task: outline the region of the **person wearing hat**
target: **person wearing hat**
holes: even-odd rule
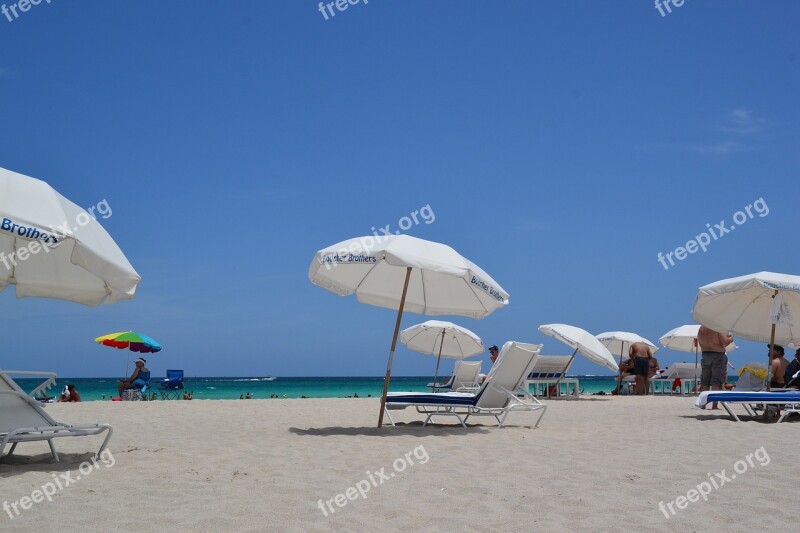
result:
[[[493,365],[494,365],[499,355],[499,350],[496,345],[492,345],[489,349],[490,355],[490,359]],[[479,382],[482,383],[485,381],[489,374],[479,374]]]
[[[118,391],[121,397],[123,390],[133,388],[142,389],[150,382],[150,371],[145,367],[146,360],[142,358],[138,358],[135,362],[135,368],[130,378],[120,381],[118,387]]]

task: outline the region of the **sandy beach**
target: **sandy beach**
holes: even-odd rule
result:
[[[105,460],[86,464],[100,445],[98,437],[57,440],[62,463],[51,464],[46,443],[21,444],[16,455],[0,465],[1,501],[16,502],[55,479],[72,480],[51,497],[15,515],[13,508],[0,516],[3,531],[52,530],[56,527],[84,531],[140,530],[267,531],[442,531],[526,531],[544,528],[555,531],[686,530],[690,531],[780,529],[790,522],[797,484],[797,423],[731,422],[723,412],[694,410],[692,397],[589,397],[578,401],[552,400],[538,430],[525,426],[533,420],[531,413],[511,413],[507,428],[490,427],[486,418],[464,428],[443,424],[422,428],[420,416],[410,410],[393,413],[399,426],[375,429],[378,399],[212,401],[132,403],[96,402],[47,406],[47,410],[58,420],[70,422],[110,422],[115,428]],[[670,511],[667,504],[688,495],[699,501],[679,500]],[[690,490],[707,491],[706,501]]]

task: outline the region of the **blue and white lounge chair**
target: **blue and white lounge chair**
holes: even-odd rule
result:
[[[414,406],[418,412],[427,416],[423,426],[427,425],[433,416],[455,416],[466,429],[466,420],[471,416],[493,416],[502,428],[509,411],[541,411],[534,427],[538,426],[546,409],[545,405],[522,388],[526,379],[538,356],[542,346],[508,341],[503,347],[498,358],[484,383],[475,394],[454,392],[438,393],[389,393],[386,404],[387,412],[390,423],[394,424],[389,411]]]
[[[567,398],[578,399],[580,388],[579,380],[576,378],[567,378],[566,375],[574,359],[568,355],[552,356],[540,355],[526,380],[526,386],[529,390],[532,384],[534,387],[534,396],[540,396],[540,390],[543,390],[545,396],[550,397],[551,393],[551,387],[558,387],[557,395],[561,396],[561,389],[562,383],[566,388]],[[574,388],[573,394],[570,394],[570,385]]]
[[[473,392],[477,391],[479,387],[478,378],[481,368],[481,361],[470,362],[459,360],[455,365],[453,374],[448,382],[439,384],[429,383],[428,387],[434,389],[434,392]]]
[[[7,444],[12,444],[8,455],[12,455],[20,442],[47,441],[53,458],[57,463],[59,459],[52,439],[60,437],[75,437],[96,435],[106,432],[106,436],[97,454],[97,457],[104,451],[112,434],[112,427],[108,424],[97,424],[76,426],[57,422],[45,411],[39,403],[24,392],[9,375],[25,374],[30,375],[28,372],[0,371],[0,460]]]
[[[183,381],[184,377],[184,370],[168,370],[166,372],[166,379],[160,384],[159,389],[161,393],[161,400],[176,399],[181,399],[181,393],[184,389]]]
[[[719,402],[736,422],[742,420],[732,411],[731,404],[741,404],[749,416],[756,416],[755,405],[768,405],[785,406],[778,422],[782,422],[789,413],[800,413],[800,391],[794,390],[783,390],[779,391],[706,391],[701,393],[696,402],[696,407],[703,408],[710,402]]]

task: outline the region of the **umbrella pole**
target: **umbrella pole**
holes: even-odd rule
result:
[[[623,370],[622,372],[621,366],[623,358],[624,346],[624,341],[621,346],[620,353],[620,361],[619,365],[620,367],[618,377],[616,391],[617,389],[617,394],[620,395],[621,391],[620,392],[622,376]]]
[[[767,383],[767,391],[770,391],[770,378],[772,370],[771,366],[773,358],[772,355],[774,348],[776,329],[776,324],[772,324],[771,331],[769,358],[768,374]]]
[[[558,395],[560,395],[560,383],[566,372],[570,366],[574,358],[578,351],[578,348],[576,348],[565,367],[558,379],[555,385]],[[567,384],[567,394],[569,391],[569,387]],[[578,393],[576,389],[576,397]]]
[[[400,303],[398,310],[397,318],[386,371],[384,385],[381,400],[379,418],[377,428],[382,427],[386,401],[392,365],[404,307],[412,268],[407,266],[407,270]]]
[[[446,329],[444,328],[443,327],[442,333],[442,337],[440,345],[440,348],[438,353],[434,379],[433,382],[434,387],[437,383],[438,376],[438,372],[443,345],[445,334]]]

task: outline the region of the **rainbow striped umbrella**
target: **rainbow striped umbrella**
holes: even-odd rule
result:
[[[157,341],[147,336],[132,331],[109,334],[96,338],[95,342],[108,346],[120,349],[128,349],[131,351],[141,353],[152,353],[160,351],[162,347]]]

